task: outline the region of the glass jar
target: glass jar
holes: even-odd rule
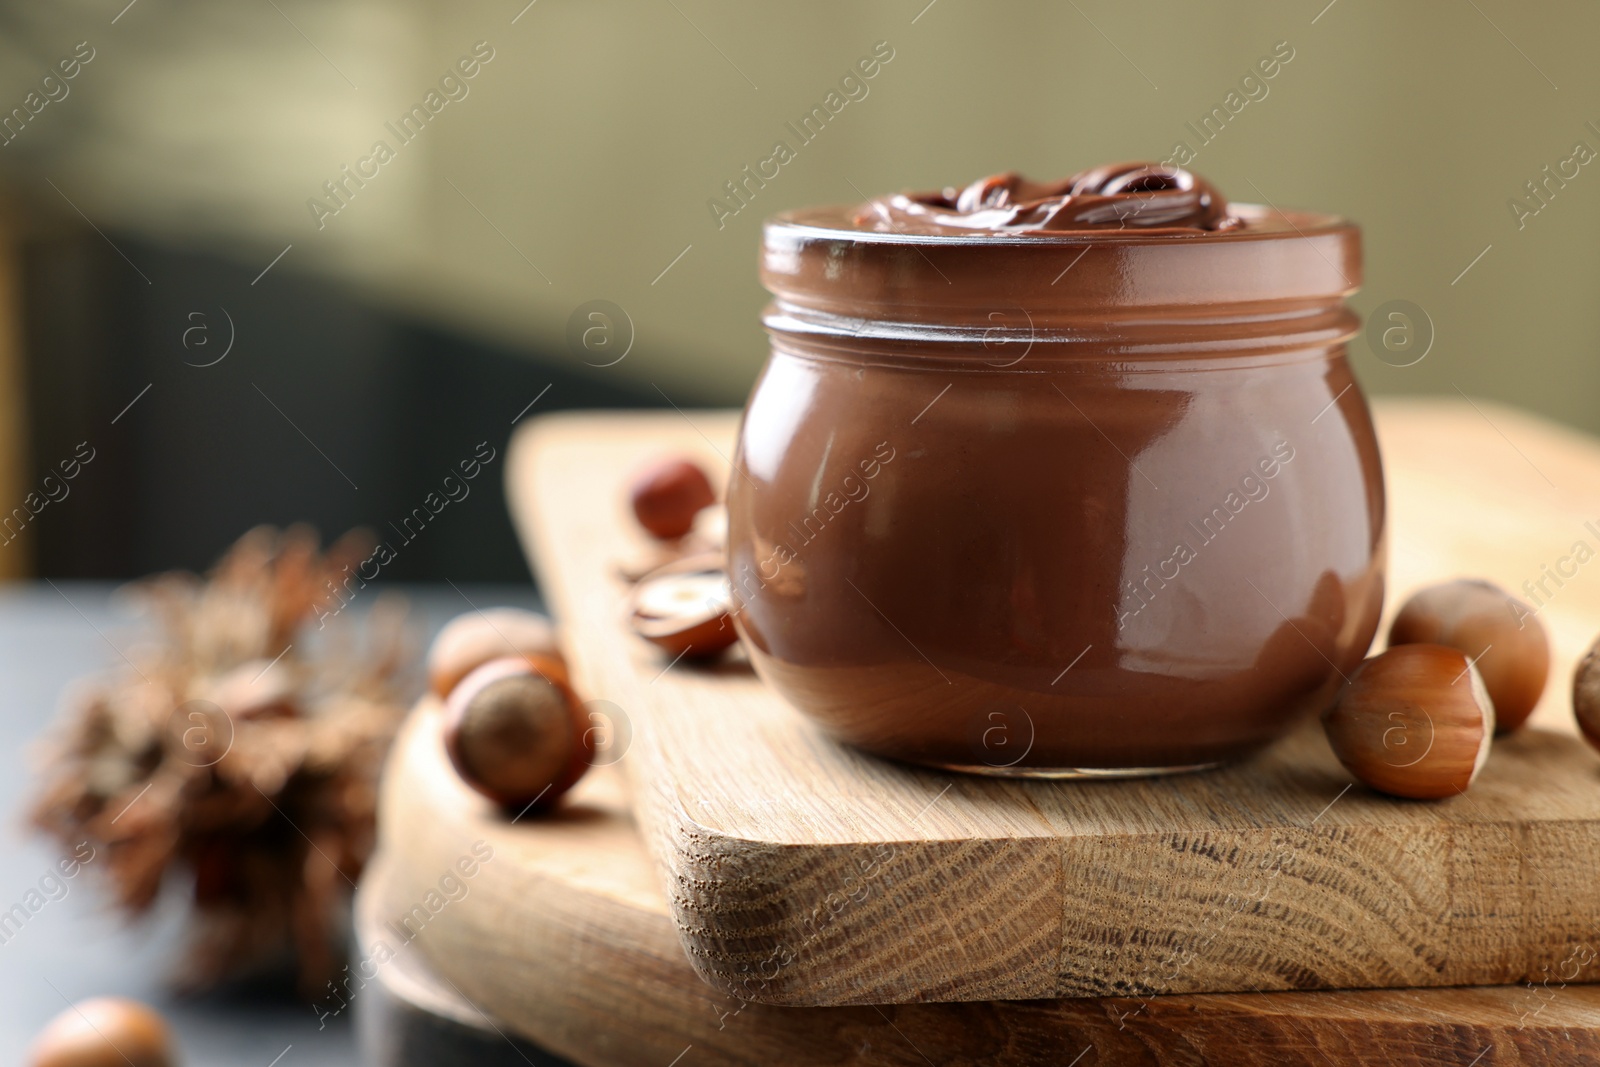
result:
[[[1038,776],[1139,775],[1209,767],[1271,742],[1300,714],[1323,705],[1370,645],[1382,606],[1385,545],[1383,478],[1369,411],[1344,354],[1358,321],[1343,301],[1360,283],[1360,231],[1340,218],[1233,205],[1234,228],[1214,232],[1124,229],[1011,232],[906,232],[837,208],[786,213],[766,224],[760,277],[775,298],[763,316],[773,349],[745,409],[728,495],[730,577],[742,639],[763,679],[837,739],[890,758],[978,773]]]

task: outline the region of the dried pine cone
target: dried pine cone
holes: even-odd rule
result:
[[[322,552],[313,531],[298,526],[285,531],[259,527],[238,540],[205,581],[187,573],[156,576],[132,587],[156,620],[155,640],[128,653],[128,669],[84,684],[69,697],[64,728],[48,761],[32,819],[70,849],[87,840],[102,857],[118,904],[132,914],[146,913],[173,872],[192,878],[195,937],[179,981],[190,989],[211,985],[293,949],[304,993],[320,993],[339,965],[348,897],[373,847],[376,782],[384,755],[417,684],[411,673],[415,651],[400,604],[379,597],[368,616],[364,640],[357,640],[351,618],[336,613],[345,578],[370,552],[370,539],[352,533]]]

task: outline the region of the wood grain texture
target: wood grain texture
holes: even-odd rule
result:
[[[374,972],[372,981],[350,999],[363,1067],[438,1067],[442,1064],[470,1064],[474,1067],[567,1067],[567,1061],[555,1059],[521,1036],[515,1036],[472,1005],[448,980],[438,976],[419,952],[403,952]],[[358,959],[370,959],[374,944],[389,934],[380,903],[388,897],[382,872],[369,869],[357,897],[354,918],[355,949]]]
[[[1481,1066],[1600,1062],[1600,986],[1561,983],[1452,989],[1261,993],[797,1008],[765,1006],[717,991],[698,979],[680,945],[675,919],[631,819],[624,784],[616,768],[598,768],[551,818],[514,822],[465,789],[450,772],[438,740],[438,708],[429,701],[410,718],[391,757],[380,804],[380,857],[363,882],[358,920],[366,959],[380,940],[400,951],[378,971],[380,987],[397,989],[410,1005],[390,1033],[362,1018],[364,1047],[389,1050],[390,1063],[454,1062],[443,1052],[445,1038],[497,1053],[508,1045],[487,1040],[484,1026],[522,1037],[586,1067],[886,1065],[1051,1064],[1090,1067],[1339,1067],[1356,1064]],[[493,851],[454,900],[443,903],[409,940],[395,932],[478,841]],[[429,1042],[430,1060],[404,1039]],[[437,1013],[437,1028],[415,1016]]]
[[[1133,782],[1012,782],[942,774],[877,760],[830,742],[735,661],[707,670],[668,663],[619,624],[625,587],[616,567],[647,550],[625,507],[627,475],[644,457],[681,450],[723,467],[735,421],[729,412],[645,415],[561,415],[535,421],[514,440],[507,474],[516,519],[557,617],[580,691],[618,704],[633,721],[633,744],[624,762],[682,942],[697,972],[720,991],[771,1004],[824,1005],[1325,988],[1433,986],[1538,981],[1571,958],[1583,958],[1582,979],[1600,975],[1586,944],[1600,938],[1600,762],[1572,735],[1566,692],[1571,664],[1600,625],[1600,564],[1539,599],[1556,648],[1554,676],[1531,729],[1500,743],[1471,793],[1440,803],[1396,802],[1352,785],[1313,723],[1251,761],[1216,773]],[[1391,590],[1469,573],[1521,590],[1585,538],[1600,550],[1600,444],[1492,404],[1417,401],[1377,405],[1391,500]]]

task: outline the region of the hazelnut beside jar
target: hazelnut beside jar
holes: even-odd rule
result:
[[[1423,588],[1408,598],[1392,623],[1388,638],[1389,646],[1417,643],[1441,644],[1460,650],[1472,658],[1494,705],[1498,732],[1504,734],[1518,729],[1532,714],[1546,685],[1550,661],[1549,641],[1532,608],[1491,583],[1480,579],[1460,579]]]

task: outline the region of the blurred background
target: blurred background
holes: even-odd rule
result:
[[[1600,433],[1600,116],[1600,6],[1560,0],[1530,10],[1506,0],[1232,0],[1216,5],[883,0],[739,5],[683,0],[0,0],[0,578],[121,579],[173,567],[204,569],[251,525],[311,521],[329,538],[360,524],[405,544],[383,578],[413,593],[426,634],[474,602],[535,604],[501,489],[507,440],[522,420],[565,408],[739,406],[766,356],[755,267],[762,218],[788,208],[961,183],[1007,169],[1050,180],[1103,161],[1172,158],[1212,180],[1230,199],[1346,214],[1364,227],[1367,281],[1353,304],[1370,323],[1350,346],[1358,377],[1371,394],[1438,394],[1495,400]],[[0,670],[16,684],[0,720],[0,840],[8,849],[0,906],[20,899],[55,854],[15,819],[38,761],[27,745],[70,679],[114,660],[122,630],[105,582],[0,587]],[[110,989],[150,995],[186,917],[183,900],[132,927],[84,891],[4,950],[0,1059],[17,1063],[29,1035],[70,997]],[[267,1018],[253,989],[238,997],[166,1004],[188,1048],[217,1063],[350,1063],[348,1019],[328,1029],[298,1002]],[[465,459],[485,471],[412,537],[399,532]],[[874,76],[846,80],[869,58]]]
[[[1565,0],[1532,17],[1504,0],[1378,5],[1366,0],[1120,5],[1099,0],[980,5],[964,0],[729,6],[697,0],[247,0],[57,0],[49,4],[0,3],[0,515],[33,492],[55,496],[0,553],[4,574],[118,578],[172,565],[203,567],[251,523],[311,519],[329,536],[357,523],[384,530],[415,509],[449,469],[485,442],[500,454],[517,417],[568,407],[739,405],[765,355],[754,266],[762,217],[789,207],[955,183],[1011,168],[1045,180],[1106,160],[1171,157],[1179,144],[1231,199],[1346,213],[1365,228],[1367,279],[1356,308],[1405,327],[1393,352],[1356,339],[1352,358],[1368,391],[1489,397],[1600,431],[1600,228],[1600,75],[1588,52],[1600,29],[1600,9]],[[492,472],[400,556],[394,579],[506,580],[526,577]],[[776,176],[733,200],[726,185],[771,156],[778,140],[795,151]],[[881,67],[836,106],[824,103],[855,63],[876,53]],[[838,111],[805,143],[789,127],[819,104]],[[84,444],[94,454],[70,483],[46,483]],[[581,331],[598,323],[603,344],[584,347]]]

